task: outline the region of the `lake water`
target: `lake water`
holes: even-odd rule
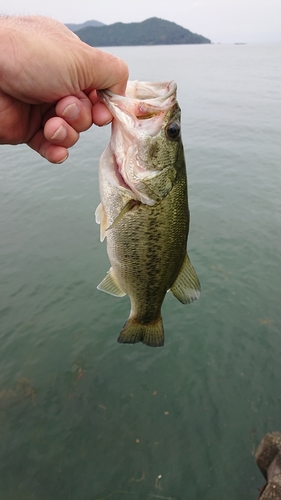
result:
[[[98,160],[109,139],[110,128],[93,128],[82,136],[65,164],[57,166],[49,164],[26,146],[0,146],[0,153],[0,323],[0,500],[143,500],[156,498],[179,500],[256,500],[264,480],[254,461],[255,449],[266,432],[281,430],[280,259],[281,74],[280,69],[281,45],[225,45],[111,48],[107,50],[124,58],[130,67],[130,79],[157,81],[175,79],[178,84],[178,98],[182,111],[182,129],[188,172],[191,225],[188,246],[190,257],[201,281],[202,293],[200,300],[185,307],[168,293],[163,306],[166,346],[162,349],[117,344],[117,336],[129,313],[129,298],[118,299],[98,291],[96,287],[109,268],[105,245],[99,242],[99,228],[94,221],[94,211],[99,202],[98,183]]]

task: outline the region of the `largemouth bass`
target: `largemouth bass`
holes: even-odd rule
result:
[[[189,226],[189,216],[186,169],[180,130],[180,109],[176,99],[176,82],[152,83],[134,81],[127,84],[126,97],[112,94],[109,90],[99,91],[99,96],[113,115],[111,141],[101,157],[99,171],[99,178],[101,202],[96,211],[96,220],[100,225],[100,240],[107,239],[107,250],[111,267],[103,281],[98,285],[98,289],[119,297],[128,294],[131,302],[131,312],[118,338],[119,343],[135,343],[140,341],[149,346],[164,346],[164,333],[161,314],[161,307],[167,291],[170,290],[178,300],[185,304],[200,297],[200,284],[186,251]]]

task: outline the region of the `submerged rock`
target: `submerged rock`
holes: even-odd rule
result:
[[[267,481],[267,485],[262,489],[259,500],[281,500],[281,432],[274,432],[265,435],[256,452],[255,457],[256,462],[262,473]]]

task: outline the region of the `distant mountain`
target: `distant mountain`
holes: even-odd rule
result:
[[[75,32],[79,30],[89,26],[96,27],[105,26],[105,24],[95,20],[90,20],[83,23],[78,24],[70,23],[66,24],[66,25],[71,31]]]
[[[211,43],[211,40],[190,31],[174,23],[154,17],[139,23],[133,23],[125,24],[120,22],[109,25],[105,25],[97,27],[87,26],[79,30],[75,31],[82,41],[92,46],[99,47],[103,46],[160,45],[183,44],[202,44]]]

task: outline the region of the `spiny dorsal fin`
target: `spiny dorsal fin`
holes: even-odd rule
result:
[[[113,270],[114,269],[110,268],[107,274],[100,284],[96,288],[100,290],[117,297],[122,297],[126,295],[126,294],[121,288],[118,283]]]
[[[195,271],[191,263],[187,254],[186,255],[182,267],[176,280],[170,290],[179,301],[185,304],[190,303],[195,300],[199,298],[201,289],[199,280]]]

